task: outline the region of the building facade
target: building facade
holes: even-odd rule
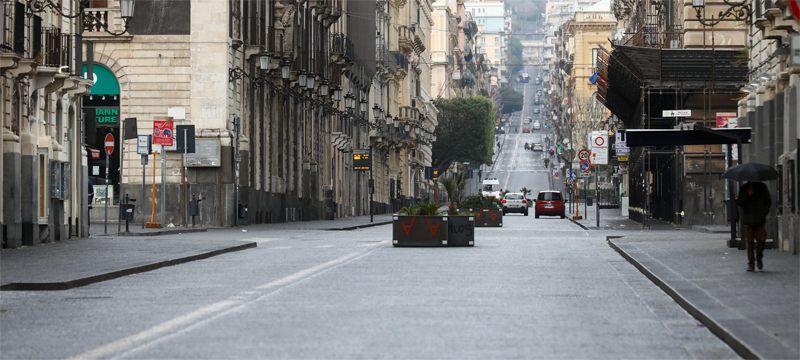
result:
[[[86,236],[88,229],[86,190],[84,181],[86,169],[85,152],[81,145],[81,95],[87,92],[91,82],[81,79],[81,34],[84,24],[77,19],[70,19],[60,14],[77,15],[81,12],[70,3],[59,4],[58,11],[28,2],[10,1],[3,3],[0,16],[2,36],[0,50],[0,93],[2,97],[3,134],[0,143],[3,155],[0,165],[0,226],[3,247],[16,247],[63,240],[73,236]]]
[[[750,21],[752,32],[748,46],[748,64],[749,70],[748,83],[743,89],[745,94],[738,103],[738,126],[748,126],[753,129],[752,142],[744,147],[743,158],[744,162],[758,162],[775,167],[779,174],[778,180],[767,182],[773,196],[774,211],[770,217],[768,225],[769,236],[777,242],[779,249],[797,254],[800,248],[800,210],[798,204],[798,170],[798,144],[800,140],[800,128],[798,119],[800,95],[800,64],[792,64],[789,60],[791,33],[797,33],[800,28],[797,18],[786,16],[788,10],[785,3],[765,1],[753,1]]]
[[[507,13],[504,1],[500,0],[476,0],[472,1],[465,1],[465,5],[466,11],[470,12],[478,27],[480,35],[477,40],[478,53],[485,55],[498,70],[499,82],[505,74],[505,70],[507,54],[508,38],[508,31],[510,24],[510,18]]]

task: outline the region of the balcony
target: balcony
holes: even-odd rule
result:
[[[331,34],[330,51],[331,61],[340,65],[347,64],[351,64],[354,60],[354,45],[351,39],[347,35],[339,33]]]
[[[414,124],[418,123],[420,119],[420,111],[416,107],[410,106],[401,106],[399,110],[399,116],[403,121]]]
[[[406,53],[410,53],[414,51],[414,35],[409,27],[401,24],[398,28],[398,34],[399,38],[398,38],[400,50]]]
[[[108,37],[112,36],[106,33],[103,24],[107,24],[108,31],[116,33],[122,32],[125,28],[124,22],[121,16],[119,9],[103,8],[86,8],[83,12],[83,24],[84,32],[94,33],[89,36],[99,36]]]
[[[61,68],[64,67],[71,67],[72,63],[72,58],[73,42],[72,35],[61,33],[60,29],[56,28],[48,28],[43,30],[42,34],[41,49],[37,49],[39,55],[36,57],[41,59],[41,65],[51,67]]]

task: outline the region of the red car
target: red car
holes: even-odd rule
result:
[[[540,215],[551,216],[560,216],[562,219],[565,218],[565,201],[560,191],[540,191],[535,202],[535,217],[539,218]]]
[[[527,127],[524,127],[522,130],[523,133],[531,133],[531,129]]]

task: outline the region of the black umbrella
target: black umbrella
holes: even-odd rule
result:
[[[761,181],[777,179],[778,175],[777,171],[775,169],[768,165],[750,162],[735,166],[728,169],[721,175],[722,178],[740,181]]]

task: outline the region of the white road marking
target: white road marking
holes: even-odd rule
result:
[[[370,249],[366,251],[351,253],[327,262],[310,267],[287,276],[261,285],[249,290],[243,291],[224,300],[202,307],[187,314],[179,316],[161,323],[135,334],[122,338],[88,351],[69,358],[70,360],[77,359],[120,358],[184,333],[229,313],[243,308],[279,291],[284,288],[312,278],[334,268],[356,260],[369,254],[375,249]],[[244,302],[243,297],[251,298]],[[260,294],[256,298],[252,294]]]
[[[318,245],[320,246],[315,246],[315,248],[332,248],[335,246],[333,245]]]
[[[290,246],[278,246],[276,247],[271,247],[267,249],[269,249],[276,250],[280,250],[291,249],[294,247]]]

